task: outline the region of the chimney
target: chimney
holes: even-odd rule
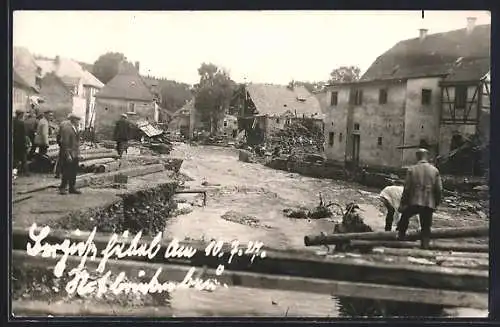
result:
[[[139,61],[136,61],[135,63],[135,67],[138,73],[140,70],[140,66]]]
[[[478,19],[475,17],[467,17],[467,33],[469,34],[474,30],[476,21]]]
[[[60,65],[60,57],[61,56],[57,55],[54,60],[54,63],[56,67],[59,67]]]
[[[428,29],[422,28],[420,30],[419,28],[419,33],[420,31],[419,36],[421,41],[425,39],[427,35]]]

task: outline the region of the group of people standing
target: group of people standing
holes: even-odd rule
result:
[[[405,181],[403,186],[394,185],[384,188],[380,194],[380,199],[386,208],[387,212],[385,226],[385,231],[391,231],[395,215],[401,215],[397,222],[398,240],[404,240],[409,223],[409,219],[415,215],[419,216],[421,231],[421,247],[425,249],[429,248],[433,214],[437,207],[442,202],[442,181],[438,169],[428,161],[428,150],[421,148],[416,153],[417,164],[408,169]]]
[[[14,168],[18,169],[20,175],[25,175],[29,174],[27,162],[34,157],[37,150],[40,155],[46,155],[49,145],[49,137],[52,131],[48,123],[53,120],[53,115],[51,111],[47,111],[40,113],[33,109],[32,111],[27,114],[22,110],[16,110],[13,125],[13,146]]]
[[[37,151],[39,156],[45,156],[49,147],[49,137],[53,133],[48,123],[53,120],[53,114],[50,110],[40,113],[33,109],[26,117],[24,110],[16,110],[13,125],[13,166],[18,170],[18,174],[25,176],[29,174],[28,167],[28,160],[32,159]],[[56,177],[62,176],[59,190],[61,194],[66,194],[68,189],[69,193],[76,194],[82,193],[76,189],[76,177],[78,170],[78,163],[80,140],[78,125],[81,118],[74,114],[70,114],[67,119],[60,124],[56,139],[59,146],[59,157]]]

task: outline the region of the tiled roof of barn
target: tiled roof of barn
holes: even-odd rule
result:
[[[318,99],[305,88],[302,86],[295,86],[293,90],[286,86],[269,84],[250,84],[245,87],[257,109],[259,115],[282,115],[288,111],[292,113],[297,113],[297,115],[321,115],[322,113]]]
[[[478,25],[469,34],[465,28],[447,32],[427,35],[423,40],[416,38],[402,41],[377,58],[359,81],[394,79],[401,79],[430,76],[436,76],[452,74],[455,69],[460,70],[460,78],[466,78],[466,71],[473,72],[475,64],[480,71],[490,56],[491,25]],[[468,69],[462,69],[457,63],[459,58],[468,62]]]
[[[97,98],[108,98],[130,100],[135,100],[148,102],[153,100],[153,95],[148,86],[133,65],[129,64],[122,64],[117,75],[106,84],[96,95]]]
[[[20,76],[14,68],[12,78],[13,83],[17,84],[27,89],[33,89],[33,87]]]

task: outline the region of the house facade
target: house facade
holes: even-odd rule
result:
[[[467,28],[438,34],[428,35],[426,30],[421,30],[418,38],[407,40],[400,42],[377,59],[358,82],[329,85],[327,93],[329,108],[325,121],[325,150],[327,158],[331,160],[361,166],[401,168],[415,163],[415,147],[426,146],[434,156],[449,152],[452,135],[459,134],[464,138],[476,132],[479,120],[478,109],[480,95],[475,90],[482,84],[481,80],[489,70],[490,50],[490,25],[474,26],[470,20]],[[467,88],[459,86],[460,98],[455,99],[455,90],[465,77]],[[450,105],[458,102],[461,112],[450,111]],[[467,119],[463,114],[467,111]]]
[[[123,113],[129,113],[138,119],[142,119],[152,122],[158,116],[157,111],[157,104],[154,96],[149,87],[144,80],[139,74],[137,67],[128,63],[121,63],[118,74],[112,79],[95,95],[96,99],[96,112],[95,127],[96,131],[101,137],[110,138],[112,137],[113,130],[115,123]]]
[[[244,130],[248,133],[252,133],[256,130],[263,139],[283,128],[294,121],[299,121],[305,119],[313,120],[318,127],[323,128],[323,116],[319,102],[316,96],[315,96],[302,86],[287,86],[268,84],[252,84],[244,85],[237,90],[231,103],[229,113],[237,117],[240,130]]]
[[[73,60],[57,56],[53,59],[38,59],[37,63],[42,69],[43,80],[41,93],[43,97],[48,98],[43,105],[48,109],[54,110],[55,113],[61,116],[68,113],[67,111],[74,113],[82,117],[79,127],[82,129],[92,127],[95,120],[95,95],[103,85],[97,78],[83,68],[80,64]],[[61,89],[61,82],[66,89],[66,90]],[[68,91],[72,98],[68,99]]]
[[[14,47],[13,52],[12,81],[12,111],[19,110],[29,111],[31,108],[31,102],[30,98],[35,95],[39,94],[41,83],[41,68],[36,63],[34,58],[28,49],[20,47]]]

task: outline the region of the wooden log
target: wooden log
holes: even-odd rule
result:
[[[28,195],[28,196],[19,197],[15,199],[14,198],[12,202],[14,203],[18,203],[29,199],[33,197],[32,195]]]
[[[106,154],[104,153],[110,154],[117,153],[114,151],[109,149],[103,148],[99,148],[95,149],[80,150],[80,155],[84,155],[101,154]],[[48,152],[47,155],[50,159],[56,159],[59,155],[59,149],[55,149]]]
[[[272,289],[305,292],[338,296],[420,303],[476,308],[483,309],[488,307],[488,292],[461,292],[445,290],[428,289],[369,283],[361,283],[322,279],[311,277],[298,277],[231,270],[226,268],[220,276],[216,275],[215,269],[205,268],[197,271],[195,275],[205,280],[209,278],[217,279],[223,288],[224,285],[263,289]],[[158,279],[161,284],[167,281],[178,282],[182,281],[191,267],[173,264],[146,263],[137,261],[125,260],[109,260],[106,266],[106,270],[110,270],[114,275],[124,271],[127,276],[138,276],[139,271],[143,271],[145,280],[149,280],[159,268],[163,269]],[[61,256],[54,258],[30,257],[23,251],[13,250],[13,265],[45,267],[47,269],[52,269]],[[66,271],[69,271],[80,263],[81,257],[68,256]],[[86,266],[88,271],[95,271],[100,261],[87,259]]]
[[[446,243],[432,242],[430,245],[429,250],[449,251],[462,252],[489,253],[489,245],[475,244],[453,243]],[[363,240],[353,240],[349,242],[349,247],[353,249],[371,247],[378,246],[390,248],[420,248],[420,242],[392,241],[383,241],[375,240],[377,241]]]
[[[117,154],[109,153],[93,153],[89,154],[80,154],[80,160],[81,162],[98,159],[109,158],[117,159],[119,157]]]
[[[273,274],[328,279],[342,281],[370,283],[377,283],[411,287],[445,289],[459,291],[487,292],[489,283],[489,275],[487,270],[480,270],[421,265],[408,263],[384,263],[371,261],[375,258],[368,255],[363,258],[329,257],[317,256],[310,252],[302,251],[289,251],[266,249],[266,257],[262,259],[257,258],[250,264],[251,254],[235,255],[227,268],[236,271],[247,271],[258,273]],[[231,247],[228,243],[222,247],[222,257],[205,256],[205,249],[208,243],[192,241],[178,241],[181,246],[192,247],[198,251],[189,259],[164,258],[162,254],[155,257],[150,262],[181,264],[191,266],[204,266],[215,269],[222,263],[228,262],[231,255]],[[58,230],[51,232],[45,240],[53,244],[62,242],[66,239],[76,242],[85,242],[89,236],[87,232],[76,235],[67,231]],[[27,243],[31,243],[27,229],[21,228],[13,228],[13,249],[26,249]],[[94,242],[99,254],[107,245],[111,235],[98,233],[94,238]],[[172,240],[162,239],[161,244],[161,249],[159,253],[164,253]],[[152,239],[144,236],[139,243],[149,243]],[[129,245],[133,237],[119,241]],[[244,251],[246,247],[243,243],[240,248]],[[141,257],[136,260],[146,260]]]
[[[99,165],[95,167],[95,172],[97,173],[101,173],[118,171],[121,167],[121,163],[117,161],[112,161],[114,162],[107,162],[109,163]]]
[[[84,161],[79,162],[80,167],[90,166],[94,166],[98,165],[107,164],[107,163],[116,161],[116,159],[108,157],[109,158],[103,158],[95,159]]]
[[[344,233],[325,235],[311,235],[305,236],[304,240],[305,246],[312,246],[330,244],[337,244],[352,240],[378,240],[389,241],[397,239],[397,232],[368,232],[366,233]],[[476,237],[487,237],[489,234],[489,230],[488,226],[479,226],[481,227],[458,228],[446,228],[432,229],[431,236],[432,239],[441,238],[453,238]],[[414,241],[420,239],[420,232],[415,231],[407,233],[405,241]]]

